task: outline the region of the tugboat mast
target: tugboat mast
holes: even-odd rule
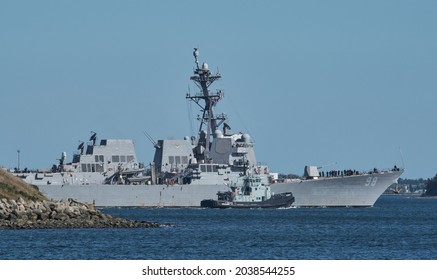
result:
[[[206,63],[203,63],[201,68],[199,65],[198,57],[199,53],[197,48],[194,48],[193,55],[195,59],[196,68],[194,71],[195,75],[190,77],[199,88],[203,94],[198,94],[194,96],[187,94],[186,98],[195,102],[201,109],[203,113],[202,117],[197,117],[200,122],[199,131],[199,144],[205,148],[205,155],[208,156],[210,143],[210,138],[219,127],[226,119],[225,114],[214,115],[213,107],[218,103],[223,96],[223,92],[221,90],[217,90],[216,94],[210,94],[209,88],[215,81],[220,79],[222,77],[219,73],[212,75]],[[204,124],[207,127],[205,139],[202,139],[202,133]],[[204,105],[200,104],[200,100],[204,100]]]

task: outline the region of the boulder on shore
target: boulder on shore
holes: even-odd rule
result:
[[[26,201],[21,198],[14,200],[4,198],[0,200],[0,229],[38,229],[61,228],[143,228],[157,227],[161,226],[157,223],[141,221],[133,221],[104,214],[91,205],[79,202],[72,199],[57,201],[52,200],[34,201]]]

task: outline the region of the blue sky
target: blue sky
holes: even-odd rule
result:
[[[195,133],[198,124],[188,120],[197,114],[196,106],[188,106],[185,96],[189,89],[193,94],[197,88],[189,80],[194,67],[193,46],[200,49],[200,62],[207,62],[214,73],[218,69],[223,78],[212,87],[224,90],[225,97],[216,108],[216,112],[226,112],[233,132],[246,131],[254,138],[258,161],[268,164],[272,170],[283,173],[302,174],[305,165],[325,165],[336,162],[332,168],[365,170],[403,165],[401,153],[407,169],[403,178],[429,178],[437,173],[437,94],[436,90],[437,58],[437,1],[112,1],[0,1],[0,85],[1,109],[0,166],[17,167],[17,149],[20,149],[21,167],[36,168],[50,167],[64,150],[70,159],[80,140],[87,141],[92,130],[101,138],[134,138],[139,159],[147,165],[153,159],[154,148],[142,133],[146,131],[155,139],[178,139]]]

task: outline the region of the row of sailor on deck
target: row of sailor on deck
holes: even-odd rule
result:
[[[320,174],[320,177],[338,177],[351,176],[363,174],[363,173],[358,171],[349,169],[350,170],[344,170],[342,171],[338,170],[334,170],[326,172],[322,171],[318,174]],[[379,172],[381,171],[376,168],[374,168],[373,171],[370,171],[369,174],[376,174],[381,173]],[[395,165],[392,171],[399,171],[400,169]]]
[[[334,170],[326,172],[326,175],[324,171],[321,171],[320,174],[321,177],[340,177],[357,175],[361,174],[359,172],[355,170],[350,170],[351,169],[347,170]]]

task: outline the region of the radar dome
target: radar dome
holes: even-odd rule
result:
[[[223,134],[221,130],[217,129],[216,131],[215,129],[215,137],[218,138],[223,138]]]
[[[243,134],[242,136],[242,140],[247,143],[249,143],[251,140],[251,138],[249,134]]]
[[[203,63],[202,68],[204,70],[208,70],[208,64],[207,63]]]

